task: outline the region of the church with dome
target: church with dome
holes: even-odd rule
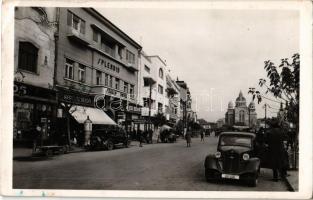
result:
[[[253,127],[256,125],[257,121],[257,114],[255,110],[255,104],[253,101],[247,106],[245,97],[243,95],[241,91],[240,90],[239,96],[236,98],[235,107],[232,101],[228,102],[228,107],[227,111],[225,115],[225,124],[227,125],[234,126],[232,125],[245,126]]]

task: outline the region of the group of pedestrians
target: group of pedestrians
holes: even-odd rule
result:
[[[187,145],[187,147],[191,147],[191,133],[190,132],[186,132],[185,137]],[[205,132],[203,131],[200,132],[201,142],[204,142]]]

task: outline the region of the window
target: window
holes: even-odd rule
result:
[[[245,114],[243,110],[242,109],[239,113],[239,122],[244,122],[245,120]]]
[[[124,82],[124,92],[127,93],[128,93],[128,83],[126,82]]]
[[[107,41],[105,37],[103,35],[101,38],[101,49],[105,51],[108,54],[113,57],[115,57],[115,44]]]
[[[118,50],[118,54],[121,60],[123,58],[122,53],[123,55],[123,47],[120,47],[119,45]]]
[[[70,79],[74,79],[74,75],[73,70],[74,72],[73,67],[74,61],[70,60],[71,59],[66,59],[65,70],[65,77]]]
[[[93,41],[98,42],[98,32],[94,30],[93,31]]]
[[[85,34],[85,21],[80,18],[76,15],[69,11],[68,10],[67,20],[67,24],[72,27],[76,30],[83,34]]]
[[[130,85],[130,90],[129,92],[132,96],[134,93],[134,85]]]
[[[19,46],[18,63],[18,68],[21,69],[36,73],[37,71],[37,62],[38,52],[38,48],[33,45],[32,43],[28,42],[19,42]]]
[[[161,113],[163,112],[163,104],[162,103],[158,103],[158,112]]]
[[[113,77],[110,75],[108,76],[109,78],[108,77],[109,87],[111,87],[112,89],[113,85]]]
[[[128,50],[126,50],[126,61],[127,59],[128,63],[133,64],[135,63],[135,55],[131,52]]]
[[[161,94],[163,94],[163,86],[159,85],[158,86],[158,92]]]
[[[146,72],[150,73],[150,68],[149,67],[145,65],[144,68]]]
[[[159,70],[159,76],[162,80],[163,78],[163,69],[161,67]]]
[[[108,74],[105,74],[105,86],[108,86],[108,82],[109,76]]]
[[[86,72],[85,74],[86,67],[83,65],[79,64],[78,73],[78,81],[82,82],[86,82],[85,81]]]
[[[101,85],[102,83],[102,72],[97,70],[96,73],[96,85]]]
[[[120,80],[117,78],[115,78],[115,88],[116,90],[120,90]]]

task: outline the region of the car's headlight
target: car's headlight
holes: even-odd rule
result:
[[[249,154],[245,153],[243,155],[243,160],[246,160],[244,161],[249,160],[250,157]]]
[[[221,156],[221,152],[217,151],[215,154],[216,159],[217,158],[220,158]]]

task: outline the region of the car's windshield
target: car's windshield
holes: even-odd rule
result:
[[[225,136],[221,136],[220,141],[220,146],[238,146],[251,147],[252,142],[250,137],[237,136],[223,135]]]

